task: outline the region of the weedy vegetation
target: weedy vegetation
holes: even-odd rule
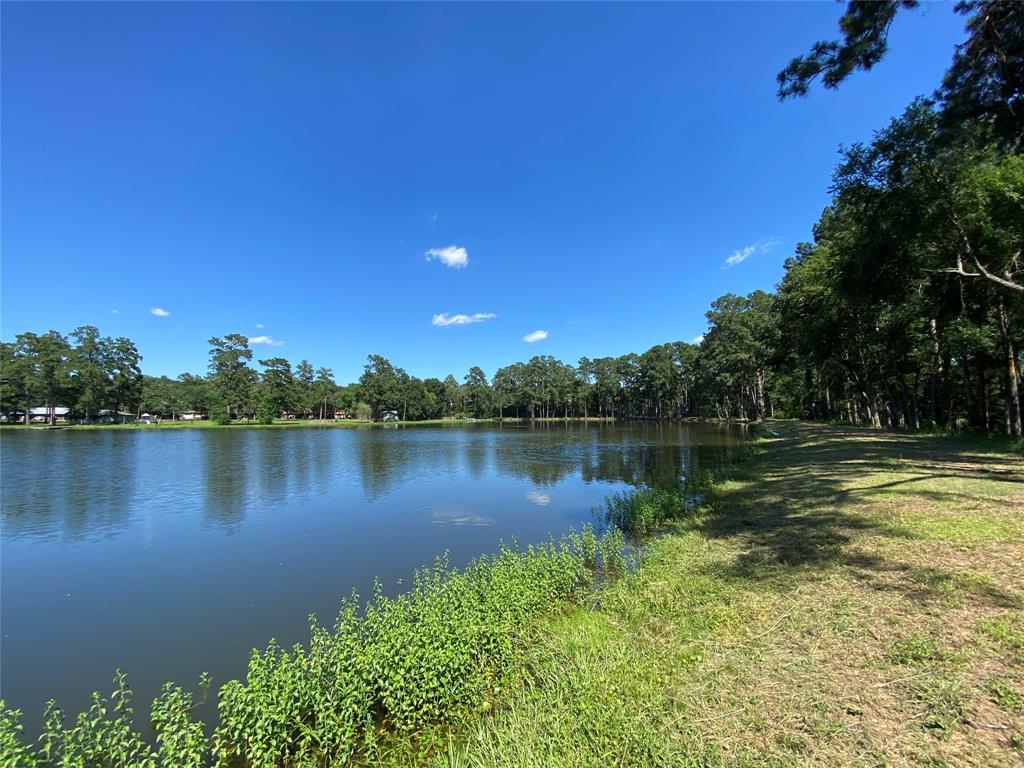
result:
[[[151,709],[155,747],[135,728],[131,694],[124,675],[117,671],[110,699],[94,692],[92,706],[69,723],[54,701],[47,706],[44,732],[33,750],[23,744],[18,711],[0,707],[0,765],[21,768],[28,766],[178,768],[206,765],[251,767],[340,765],[353,761],[382,762],[401,755],[414,760],[437,746],[445,732],[468,717],[488,710],[512,679],[518,679],[517,664],[540,630],[539,619],[582,605],[598,586],[626,572],[625,538],[618,528],[599,533],[587,525],[559,540],[521,549],[503,546],[497,554],[476,559],[462,570],[455,569],[443,558],[415,574],[411,591],[391,599],[378,587],[364,606],[355,595],[343,601],[332,627],[323,626],[312,616],[309,647],[299,644],[287,650],[272,640],[266,649],[252,651],[245,680],[231,680],[218,691],[219,723],[208,740],[202,723],[190,718],[197,700],[178,686],[168,683]],[[199,686],[204,693],[210,680],[203,678]]]

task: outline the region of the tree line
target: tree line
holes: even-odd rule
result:
[[[255,361],[246,337],[237,333],[211,339],[208,374],[158,378],[142,375],[138,350],[129,339],[102,337],[92,325],[75,329],[70,335],[24,333],[0,347],[0,407],[7,412],[68,403],[87,421],[99,412],[143,411],[172,416],[189,409],[223,421],[241,418],[269,421],[282,415],[326,419],[340,412],[360,418],[393,417],[408,421],[458,417],[605,417],[666,419],[695,416],[750,419],[773,415],[835,420],[889,427],[968,428],[1022,434],[1021,361],[1024,333],[1024,3],[967,0],[954,7],[967,16],[967,36],[937,92],[915,101],[869,141],[841,149],[827,205],[807,242],[798,244],[775,291],[720,296],[707,312],[708,330],[699,344],[671,341],[638,354],[578,360],[575,365],[545,355],[502,367],[490,378],[476,365],[461,379],[416,378],[380,355],[370,355],[358,382],[339,386],[330,369],[273,357]],[[889,25],[897,11],[917,4],[912,0],[849,3],[840,25],[842,40],[820,42],[778,74],[780,99],[806,95],[815,79],[835,88],[856,69],[869,69],[885,55]]]
[[[94,326],[82,326],[66,336],[57,331],[19,334],[13,342],[0,344],[0,411],[26,417],[32,407],[43,407],[52,417],[53,406],[70,406],[75,416],[87,422],[108,414],[147,413],[173,418],[192,410],[225,422],[240,419],[268,421],[285,416],[322,419],[333,418],[340,412],[355,418],[378,419],[389,413],[408,421],[448,418],[530,417],[543,418],[588,416],[666,418],[696,415],[697,346],[680,342],[656,346],[642,354],[581,360],[575,367],[545,355],[503,367],[490,380],[481,368],[474,365],[463,378],[416,378],[380,355],[370,355],[357,382],[339,386],[331,369],[302,360],[295,366],[282,356],[256,360],[247,338],[237,333],[211,338],[207,374],[182,373],[178,378],[146,376],[141,372],[141,355],[130,339],[103,337]]]
[[[842,418],[879,425],[916,427],[926,422],[942,427],[963,425],[1021,436],[1020,362],[1024,304],[1024,3],[996,0],[961,0],[953,8],[966,17],[967,40],[956,47],[951,65],[938,89],[928,98],[918,98],[868,142],[843,149],[833,177],[832,200],[813,229],[813,241],[798,246],[773,301],[781,333],[769,366],[785,373],[777,384],[788,393],[794,411],[813,417]],[[886,54],[889,25],[898,11],[917,6],[916,0],[886,0],[870,3],[850,2],[840,22],[841,40],[817,42],[807,55],[795,58],[778,76],[780,99],[805,95],[817,78],[828,88],[838,87],[855,69],[870,70]]]

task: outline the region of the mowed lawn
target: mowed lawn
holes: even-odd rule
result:
[[[496,707],[434,757],[440,766],[1020,766],[1024,757],[1024,460],[999,442],[784,423],[769,426],[782,436],[759,442],[757,455],[732,472],[697,516],[651,543],[640,570],[597,595],[594,606],[549,621],[541,642],[529,649],[522,679]]]

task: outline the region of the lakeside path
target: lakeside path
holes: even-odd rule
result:
[[[528,655],[526,683],[436,760],[450,766],[1011,766],[1024,762],[1024,461],[995,442],[782,423],[770,426],[782,436],[761,443],[759,453],[717,489],[707,511],[654,542],[641,570],[600,594],[600,605],[553,619]]]

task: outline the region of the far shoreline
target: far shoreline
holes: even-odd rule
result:
[[[373,427],[448,426],[463,426],[479,424],[526,423],[611,423],[636,420],[611,417],[549,417],[545,418],[506,417],[502,418],[454,419],[449,418],[411,421],[395,421],[391,422],[351,419],[334,420],[302,419],[276,419],[270,424],[262,424],[255,420],[233,420],[225,425],[212,420],[162,420],[156,423],[69,424],[40,424],[6,423],[0,424],[0,431],[44,431],[129,430],[154,431],[165,429],[286,428],[350,428]],[[708,421],[705,419],[688,419],[687,421]]]

